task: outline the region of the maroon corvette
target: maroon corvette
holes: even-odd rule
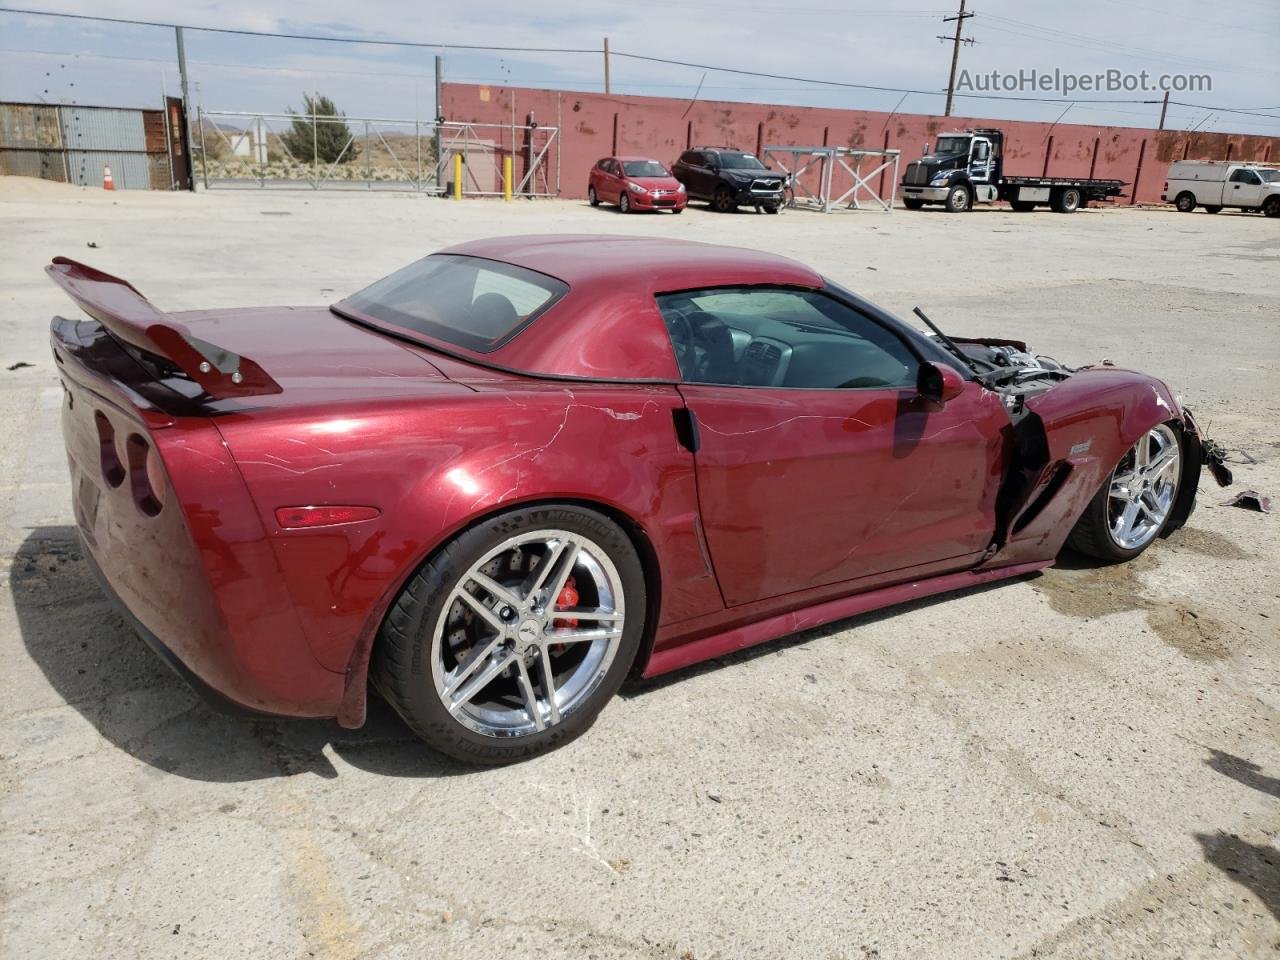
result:
[[[668,240],[561,236],[469,242],[420,260],[333,306],[160,312],[126,282],[61,257],[47,269],[91,319],[53,319],[52,345],[65,396],[62,420],[77,519],[92,567],[143,638],[202,694],[241,711],[363,723],[370,682],[426,743],[457,757],[490,764],[532,756],[581,734],[629,674],[650,677],[763,641],[891,604],[1046,568],[1067,543],[1110,562],[1128,559],[1187,521],[1203,462],[1226,473],[1189,414],[1159,379],[1105,365],[1071,370],[1012,341],[928,337],[796,262],[764,253]]]

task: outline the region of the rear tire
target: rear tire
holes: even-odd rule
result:
[[[1178,211],[1184,213],[1192,213],[1197,205],[1195,196],[1189,192],[1183,192],[1178,195],[1175,200],[1175,205]]]
[[[731,213],[736,211],[737,207],[732,194],[726,187],[721,186],[717,188],[713,196],[711,205],[717,212],[724,213]]]
[[[925,204],[923,200],[914,198],[904,198],[902,202],[905,208],[909,210],[919,210],[923,208]]]
[[[1032,201],[1013,200],[1009,202],[1012,210],[1018,212],[1029,212],[1035,209],[1036,203]]]
[[[1204,209],[1206,213],[1211,214],[1216,214],[1222,211],[1223,207],[1218,205],[1206,205]]]
[[[588,202],[590,206],[597,207],[600,203],[595,186],[589,186],[588,195]]]
[[[1082,192],[1077,188],[1066,188],[1054,192],[1051,196],[1051,207],[1055,212],[1067,214],[1076,212],[1081,205],[1083,197]]]
[[[953,213],[966,212],[971,208],[972,198],[967,186],[955,186],[948,194],[945,203],[946,210]]]
[[[530,758],[562,745],[583,734],[620,686],[634,661],[644,633],[647,598],[643,568],[628,536],[616,523],[594,511],[565,503],[519,509],[480,521],[436,552],[411,578],[389,612],[376,640],[370,674],[375,687],[418,737],[439,752],[470,763],[501,764]],[[584,620],[554,619],[557,603],[582,609]],[[592,628],[611,635],[554,642],[546,636],[570,636]],[[587,607],[610,612],[611,619],[585,617]],[[546,579],[537,579],[540,560],[551,556]],[[548,686],[542,663],[549,664],[552,680]],[[569,588],[582,596],[564,599]],[[562,548],[577,543],[575,553]],[[612,625],[621,620],[620,636]]]

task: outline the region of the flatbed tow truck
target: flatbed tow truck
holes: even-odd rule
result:
[[[920,209],[927,204],[942,204],[948,212],[965,212],[975,204],[1003,200],[1009,202],[1015,211],[1028,211],[1045,204],[1058,213],[1072,213],[1089,202],[1121,196],[1125,181],[1068,177],[1005,176],[1004,171],[1004,133],[993,127],[940,135],[932,152],[907,165],[900,188],[903,202],[907,209]]]

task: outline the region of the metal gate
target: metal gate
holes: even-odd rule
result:
[[[528,125],[443,122],[363,117],[198,110],[196,148],[200,178],[206,189],[237,188],[383,189],[441,194],[451,192],[455,154],[462,159],[462,195],[467,196],[503,196],[505,159],[511,158],[513,196],[552,197],[559,195],[559,128]]]
[[[882,150],[821,146],[768,145],[764,147],[763,154],[777,163],[788,176],[790,195],[787,203],[789,207],[806,207],[826,213],[843,204],[849,209],[861,209],[860,196],[868,203],[887,213],[892,213],[898,177],[899,150],[887,148]],[[838,196],[834,196],[837,177],[847,174],[840,186],[845,188]],[[816,176],[816,192],[805,186],[806,173],[810,179]],[[889,169],[887,196],[883,196],[885,176]],[[873,187],[871,182],[879,174],[880,188]],[[869,161],[873,166],[864,171],[863,164]]]

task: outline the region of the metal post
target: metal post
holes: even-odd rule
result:
[[[1163,98],[1159,122],[1158,127],[1158,131],[1163,131],[1165,124],[1167,109],[1169,102],[1169,91],[1165,91]]]
[[[505,202],[510,202],[512,198],[512,157],[509,155],[503,157],[503,197]]]
[[[183,27],[175,26],[176,49],[182,100],[184,139],[187,149],[187,154],[189,158],[191,142],[189,126],[189,114],[188,105],[189,101],[188,84],[188,78],[185,55]],[[195,191],[194,176],[190,176],[190,190]]]
[[[209,188],[208,167],[208,163],[204,132],[204,125],[202,108],[198,108],[199,136],[200,136],[202,177],[205,189],[207,192]],[[191,178],[192,188],[194,190],[194,172]]]
[[[319,186],[318,163],[318,123],[316,111],[317,108],[315,94],[313,94],[311,100],[311,115],[313,131],[313,188],[317,190]]]
[[[442,127],[444,120],[442,97],[443,67],[443,59],[442,55],[435,55],[435,87],[436,109],[435,136],[435,167],[438,193],[443,193],[442,186],[440,182],[443,161],[442,150]]]
[[[463,165],[462,155],[455,150],[453,161],[453,200],[461,200],[463,193],[462,189]]]
[[[603,40],[604,76],[604,93],[608,96],[611,92],[609,39],[606,35]]]

